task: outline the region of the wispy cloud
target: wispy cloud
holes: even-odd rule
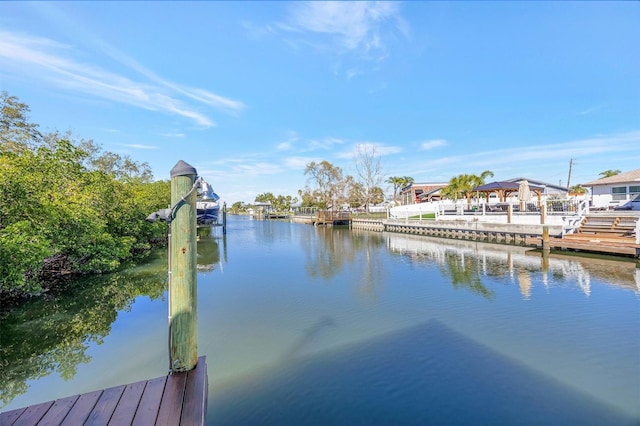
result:
[[[633,131],[624,133],[608,135],[599,135],[589,138],[575,140],[553,144],[533,145],[486,151],[436,158],[425,158],[412,166],[408,164],[409,173],[420,174],[427,170],[433,175],[445,175],[450,177],[460,173],[479,173],[483,170],[502,170],[515,176],[503,176],[504,178],[517,176],[524,168],[534,168],[542,179],[545,175],[556,175],[559,167],[564,177],[569,159],[598,158],[602,161],[598,164],[617,164],[620,157],[639,157],[640,131]]]
[[[131,148],[137,149],[148,150],[154,150],[159,148],[157,146],[140,144],[125,144],[124,146]]]
[[[292,2],[287,20],[274,26],[288,34],[287,42],[293,46],[302,45],[333,54],[352,54],[367,61],[383,61],[388,55],[389,44],[388,40],[395,32],[409,38],[409,26],[400,14],[400,3],[383,1],[373,2],[352,2],[331,1],[327,2]],[[352,78],[365,72],[365,68],[351,64],[346,66],[345,76]]]
[[[589,115],[603,108],[603,105],[597,105],[578,112],[578,115]]]
[[[296,170],[301,170],[305,168],[311,162],[315,159],[308,157],[289,157],[284,159],[284,165],[288,168]]]
[[[49,39],[0,30],[0,63],[5,73],[11,73],[15,76],[37,81],[42,80],[59,88],[146,109],[184,117],[204,127],[214,126],[215,122],[197,106],[188,103],[189,100],[227,112],[236,113],[245,108],[241,102],[223,97],[199,88],[188,88],[161,78],[124,55],[104,44],[99,44],[103,51],[130,69],[142,75],[145,80],[136,80],[91,64],[83,63],[76,59],[84,54],[67,45]]]
[[[320,149],[327,150],[333,149],[335,145],[340,145],[344,143],[343,139],[332,137],[326,137],[319,140],[315,139],[308,142],[306,151],[312,151]]]
[[[391,146],[376,142],[358,142],[352,146],[350,150],[342,152],[337,154],[337,158],[346,159],[352,159],[356,157],[360,153],[365,152],[372,153],[376,156],[381,156],[379,157],[390,155],[397,154],[403,151],[402,147],[395,146]]]
[[[185,136],[185,134],[181,132],[175,132],[173,133],[163,133],[159,135],[161,136],[171,138],[184,138]]]
[[[436,140],[431,140],[422,142],[420,145],[420,150],[429,150],[447,145],[447,141],[443,139],[434,139]]]

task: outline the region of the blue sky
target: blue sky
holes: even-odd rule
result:
[[[374,146],[387,176],[412,176],[416,182],[446,182],[454,175],[492,170],[497,180],[522,176],[566,186],[570,162],[573,158],[571,185],[596,179],[606,169],[633,170],[640,165],[640,2],[169,2],[0,2],[0,87],[30,105],[31,119],[45,130],[71,131],[76,138],[92,139],[104,148],[149,163],[157,179],[166,179],[178,159],[191,163],[227,203],[252,200],[262,192],[294,196],[305,186],[304,166],[310,162],[326,160],[355,176],[352,154],[358,145]]]

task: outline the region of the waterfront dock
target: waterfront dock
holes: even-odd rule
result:
[[[0,425],[5,426],[19,425],[23,426],[36,425],[161,425],[203,425],[206,417],[208,384],[206,357],[199,358],[195,369],[184,372],[179,372],[153,379],[72,396],[0,413]]]
[[[597,220],[593,218],[589,221],[585,221],[585,226],[577,232],[572,234],[564,234],[562,225],[522,224],[495,223],[475,221],[458,221],[371,219],[352,219],[352,228],[357,229],[381,232],[395,232],[419,235],[499,243],[510,244],[542,248],[544,228],[546,226],[549,233],[548,248],[552,250],[569,250],[627,256],[640,257],[640,246],[636,234],[636,217],[622,219],[618,217],[605,222],[601,221],[599,229],[596,224]]]
[[[314,226],[331,226],[344,225],[349,226],[352,220],[352,216],[350,212],[344,211],[336,211],[324,210],[322,211],[318,211],[315,217],[313,222]]]

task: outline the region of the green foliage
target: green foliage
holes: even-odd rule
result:
[[[26,118],[27,106],[3,92],[0,126],[0,264],[0,295],[40,292],[42,283],[37,281],[40,272],[85,273],[112,271],[124,260],[149,248],[149,242],[165,236],[165,228],[161,223],[152,224],[144,221],[148,214],[158,209],[167,207],[170,201],[170,181],[152,182],[147,163],[137,164],[127,157],[102,152],[98,146],[90,141],[74,142],[68,139],[58,139],[58,132],[43,136],[37,132],[37,125],[28,123]],[[43,269],[46,258],[64,258],[64,271]]]
[[[456,200],[467,197],[472,193],[472,189],[479,186],[484,185],[487,177],[494,177],[493,171],[485,170],[479,176],[474,174],[462,174],[451,178],[448,185],[441,190],[441,195]]]
[[[247,211],[247,208],[242,201],[237,201],[232,204],[230,208],[230,213],[233,214],[237,214],[242,213]]]
[[[0,292],[32,292],[38,289],[25,279],[25,272],[30,271],[37,273],[42,266],[43,259],[50,255],[50,242],[41,234],[33,232],[30,222],[25,219],[14,223],[0,230],[0,278]]]
[[[287,196],[280,195],[276,196],[270,192],[260,194],[256,197],[254,201],[260,203],[270,203],[273,210],[277,212],[287,212],[291,210],[292,205],[298,202],[298,199],[289,195]]]
[[[612,170],[613,169],[609,169],[598,174],[603,178],[614,176],[619,174],[622,172],[618,169]]]

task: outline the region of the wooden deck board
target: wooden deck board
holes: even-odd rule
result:
[[[117,405],[110,419],[108,424],[114,426],[130,424],[132,423],[146,384],[146,381],[141,381],[126,386],[119,403]]]
[[[188,372],[178,373],[153,379],[72,396],[0,413],[0,426],[67,425],[159,425],[177,426],[182,424],[203,425],[206,416],[208,384],[206,357],[200,357],[195,369]]]
[[[90,415],[103,391],[100,390],[80,395],[78,399],[65,418],[60,425],[67,426],[72,426],[84,424]]]
[[[160,404],[166,383],[167,377],[165,376],[148,381],[143,393],[139,406],[137,410],[132,424],[135,426],[143,426],[155,424],[158,415]]]
[[[87,421],[90,425],[107,425],[124,391],[125,387],[124,385],[105,389],[99,398]]]
[[[37,424],[42,418],[53,404],[55,402],[50,401],[31,406],[26,409],[14,423],[15,426],[27,426]]]
[[[27,408],[25,406],[24,408],[16,409],[2,414],[2,416],[0,419],[0,425],[4,426],[7,425],[9,426],[13,424]]]
[[[48,425],[60,425],[66,417],[71,409],[78,399],[80,395],[78,395],[68,397],[59,399],[54,402],[54,403],[42,418],[38,424],[43,426]]]
[[[187,377],[187,373],[175,373],[167,377],[167,382],[165,386],[165,390],[162,398],[158,414],[157,425],[176,425],[180,423],[181,409],[183,403],[185,387]]]

